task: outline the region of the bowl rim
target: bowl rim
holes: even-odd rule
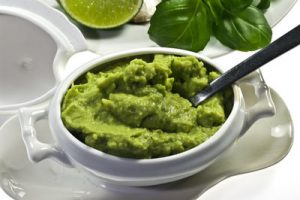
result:
[[[180,153],[168,156],[148,159],[138,159],[121,157],[109,154],[96,149],[85,144],[79,140],[71,133],[67,129],[64,125],[61,119],[61,103],[64,95],[72,82],[85,73],[96,67],[109,62],[124,58],[152,54],[164,54],[186,56],[193,56],[202,61],[216,68],[221,72],[224,72],[219,68],[208,58],[199,54],[185,50],[160,47],[150,47],[146,48],[141,48],[119,52],[100,57],[97,58],[81,66],[62,81],[58,87],[50,107],[50,115],[53,120],[49,120],[50,128],[55,127],[63,131],[67,139],[73,143],[78,148],[83,151],[87,151],[94,156],[115,162],[122,162],[128,164],[134,164],[145,165],[172,161],[191,155],[198,153],[200,151],[206,151],[214,143],[218,143],[226,132],[234,118],[239,111],[239,109],[242,104],[242,95],[238,86],[233,83],[232,88],[234,94],[233,101],[233,107],[227,119],[218,131],[212,136],[202,143],[190,149]],[[55,135],[58,131],[51,130],[52,134],[57,138]],[[70,154],[67,151],[64,153]],[[65,149],[62,145],[63,151]]]

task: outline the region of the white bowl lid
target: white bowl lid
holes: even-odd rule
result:
[[[11,1],[5,0],[0,0],[0,25],[1,29],[0,36],[0,110],[0,115],[15,114],[19,108],[36,104],[46,101],[54,93],[56,85],[63,79],[66,70],[65,66],[70,57],[75,53],[87,50],[86,42],[83,36],[77,27],[71,23],[64,14],[40,1],[36,0],[15,0]]]

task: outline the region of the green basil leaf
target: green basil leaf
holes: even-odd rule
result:
[[[233,49],[244,51],[249,51],[258,49],[264,47],[270,43],[272,36],[272,31],[265,17],[262,12],[257,8],[253,6],[250,6],[243,11],[237,14],[228,16],[219,24],[215,25],[214,29],[214,33],[216,37],[220,42],[229,47]]]
[[[245,9],[251,5],[253,1],[254,0],[221,0],[221,1],[223,5],[226,9],[227,10],[230,12],[239,12]]]
[[[265,10],[269,8],[271,4],[271,0],[260,0],[256,5],[256,7],[262,10]]]
[[[222,20],[225,10],[222,4],[221,0],[204,0],[205,5],[206,4],[210,11],[212,16],[213,16],[215,22],[218,23],[218,21]]]
[[[158,5],[155,13],[152,17],[150,23],[150,27],[148,33],[151,39],[155,42],[161,46],[171,47],[184,49],[194,51],[198,51],[203,50],[210,38],[212,29],[212,22],[210,14],[205,4],[200,0],[165,0]]]

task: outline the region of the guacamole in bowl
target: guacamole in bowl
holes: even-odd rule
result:
[[[260,118],[273,115],[275,111],[269,90],[258,70],[236,84],[232,84],[228,89],[222,91],[195,108],[188,100],[192,96],[219,76],[220,66],[216,66],[211,60],[196,53],[178,49],[150,47],[119,52],[99,57],[81,66],[75,70],[58,85],[50,105],[46,104],[31,108],[22,109],[19,114],[22,128],[23,139],[30,159],[36,163],[49,158],[80,170],[84,176],[98,185],[108,184],[128,186],[147,186],[167,183],[185,178],[203,170],[215,162],[220,155],[225,151],[256,121]],[[55,144],[46,144],[38,140],[34,124],[37,120],[48,117],[49,127],[54,138]],[[239,87],[245,83],[248,87]]]
[[[180,56],[161,54],[156,54],[151,57],[129,58],[108,64],[100,70],[92,70],[75,80],[64,96],[61,106],[61,117],[66,128],[77,138],[87,145],[103,152],[117,156],[129,158],[144,159],[164,157],[180,153],[190,149],[202,143],[216,133],[225,121],[231,109],[232,101],[232,90],[223,90],[196,108],[192,106],[188,99],[204,88],[212,81],[219,76],[219,72],[192,56]]]

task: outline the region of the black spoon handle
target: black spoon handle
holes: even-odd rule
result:
[[[300,25],[299,25],[293,29],[263,49],[259,51],[253,55],[237,65],[224,73],[219,78],[215,80],[207,87],[198,94],[191,99],[194,106],[196,106],[203,101],[218,91],[227,86],[231,84],[257,69],[277,57],[295,47],[300,44]]]

